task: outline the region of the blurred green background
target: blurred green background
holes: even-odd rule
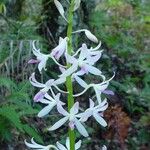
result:
[[[150,150],[150,59],[150,0],[82,0],[80,9],[74,15],[74,29],[80,29],[84,28],[88,29],[97,36],[102,43],[103,55],[100,61],[98,62],[97,67],[103,71],[106,76],[110,77],[115,70],[116,74],[114,80],[110,83],[110,88],[115,92],[115,96],[108,96],[109,103],[109,107],[105,114],[104,114],[109,126],[105,129],[101,128],[94,122],[90,120],[88,129],[92,138],[83,140],[83,149],[90,150],[98,150],[103,144],[107,144],[108,150]],[[60,16],[54,5],[53,0],[0,0],[0,150],[25,150],[24,139],[29,139],[33,136],[40,143],[54,143],[58,140],[64,139],[64,129],[60,129],[59,132],[47,133],[45,128],[58,117],[54,115],[50,116],[45,119],[40,119],[36,117],[37,112],[43,107],[33,103],[32,98],[36,90],[30,84],[28,79],[32,72],[37,71],[36,66],[27,65],[28,60],[32,57],[32,40],[38,41],[38,46],[43,52],[48,53],[57,45],[60,36],[65,37],[66,33],[66,22]],[[48,61],[48,69],[39,79],[51,77],[55,77],[57,73],[53,62]],[[81,46],[82,42],[86,42],[89,46],[91,43],[83,36],[79,37],[75,35],[73,39],[74,48]],[[60,1],[66,9],[68,4],[65,0]],[[97,80],[91,76],[88,80]],[[86,105],[87,101],[82,102]],[[88,95],[84,97],[87,99]]]

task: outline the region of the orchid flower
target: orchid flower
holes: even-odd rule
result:
[[[98,40],[96,36],[92,34],[89,30],[85,29],[80,29],[82,30],[78,30],[71,33],[76,33],[85,32],[86,37],[93,42],[98,43]]]
[[[66,145],[65,146],[58,142],[56,144],[58,148],[58,150],[70,150],[70,141],[69,138],[66,139]],[[80,140],[75,144],[75,150],[78,150],[81,147],[81,140]],[[66,147],[65,147],[66,146]]]
[[[49,55],[41,53],[40,50],[41,49],[36,49],[35,44],[36,41],[34,41],[32,42],[33,50],[32,49],[33,53],[37,58],[36,60],[34,59],[29,60],[28,64],[29,62],[31,64],[35,63],[39,63],[38,66],[39,72],[41,72],[44,67],[44,70],[46,70],[46,63],[49,57]]]
[[[92,74],[101,76],[99,75],[101,75],[101,71],[95,67],[93,66],[93,62],[91,62],[91,60],[86,58],[86,56],[82,54],[81,53],[78,59],[77,59],[74,57],[67,54],[66,55],[66,59],[68,63],[69,63],[73,65],[59,76],[62,77],[66,77],[77,71],[78,67],[81,69],[80,72],[84,72],[84,74],[88,74],[90,72]]]
[[[58,129],[60,127],[69,120],[69,127],[72,129],[74,129],[75,125],[80,134],[84,136],[84,137],[88,137],[88,134],[85,128],[80,122],[77,118],[79,117],[78,114],[79,108],[79,104],[77,101],[70,110],[69,114],[61,105],[59,105],[57,106],[58,112],[64,116],[64,117],[57,122],[51,127],[47,130],[52,131]]]
[[[91,87],[93,87],[94,90],[99,104],[101,103],[101,93],[105,92],[108,86],[110,81],[114,78],[115,74],[111,77],[111,78],[107,80],[103,80],[102,82],[98,84],[94,84],[94,83],[88,85],[86,82],[76,75],[77,76],[74,76],[75,79],[84,89],[81,93],[73,95],[75,96],[73,97],[77,97],[83,94]]]
[[[60,95],[62,94],[58,93],[56,96],[53,92],[54,91],[51,91],[53,96],[53,98],[48,94],[46,92],[45,97],[47,99],[42,99],[40,102],[44,104],[47,104],[47,106],[46,106],[38,113],[38,117],[42,117],[48,114],[56,105],[61,104],[59,105],[64,105],[66,104],[61,101],[60,100]]]
[[[83,122],[87,121],[89,117],[93,116],[98,123],[104,127],[108,126],[107,125],[106,121],[102,118],[103,112],[104,111],[107,109],[108,105],[106,98],[102,103],[97,105],[98,106],[93,106],[95,105],[92,99],[90,99],[90,107],[83,113],[81,113],[81,119],[79,119]]]
[[[79,48],[73,56],[76,56],[80,51],[82,55],[83,55],[88,59],[93,59],[90,61],[93,62],[94,65],[100,58],[102,54],[103,50],[99,51],[99,49],[101,46],[101,42],[99,42],[99,43],[95,48],[91,47],[90,50],[85,43],[83,43],[81,48]],[[93,57],[94,59],[91,58]]]
[[[67,93],[66,92],[60,89],[59,89],[57,85],[64,83],[66,79],[64,78],[60,78],[56,80],[52,79],[48,80],[45,84],[43,83],[38,82],[35,78],[35,73],[32,73],[31,77],[29,79],[31,84],[36,87],[41,88],[41,89],[34,97],[34,101],[37,102],[41,101],[44,97],[45,95],[51,88],[53,86],[59,91],[63,93]]]
[[[36,59],[32,59],[27,62],[30,64],[37,64],[38,62],[38,69],[41,74],[42,69],[46,70],[46,64],[48,59],[50,58],[54,59],[53,60],[57,65],[65,68],[67,66],[64,66],[58,63],[53,56],[53,53],[52,55],[50,54],[44,54],[40,52],[40,49],[37,49],[35,46],[35,42],[37,41],[33,41],[32,43],[33,49],[32,48],[33,54],[38,58]],[[59,58],[62,52],[63,51],[64,51],[65,44],[64,44],[66,39],[66,38],[61,41],[63,42],[60,42],[60,43],[55,49],[54,48],[52,52],[54,53],[56,50],[58,54],[57,57],[58,58]],[[62,47],[62,49],[59,48]],[[55,53],[54,57],[56,55]]]
[[[59,59],[65,52],[67,48],[67,42],[68,38],[66,36],[64,39],[60,37],[59,41],[59,45],[55,48],[53,49],[50,55],[57,59],[58,61]]]
[[[32,137],[31,142],[32,143],[28,143],[25,139],[25,142],[26,146],[35,150],[50,150],[50,148],[54,148],[52,149],[58,150],[56,146],[52,145],[44,146],[36,143]]]

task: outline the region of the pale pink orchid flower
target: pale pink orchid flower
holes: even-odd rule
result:
[[[64,117],[57,122],[51,127],[47,130],[52,131],[58,129],[60,127],[68,121],[69,121],[69,126],[72,130],[73,129],[76,127],[80,134],[84,136],[84,137],[88,137],[89,136],[88,133],[85,128],[81,123],[78,118],[79,116],[78,117],[79,106],[79,102],[76,102],[70,110],[69,114],[61,105],[59,105],[57,106],[58,112],[64,116]]]
[[[25,145],[30,148],[36,150],[50,150],[51,148],[57,150],[58,150],[56,146],[52,145],[50,145],[44,146],[35,142],[33,138],[31,139],[31,143],[28,143],[25,139]]]
[[[30,83],[34,86],[42,89],[34,96],[34,101],[37,102],[41,101],[44,97],[46,93],[50,90],[52,86],[56,88],[59,92],[66,93],[68,93],[60,89],[57,85],[64,83],[66,79],[64,78],[60,78],[56,80],[52,79],[48,80],[46,83],[42,83],[38,82],[35,78],[35,73],[32,73],[31,77],[29,79]]]
[[[67,137],[65,146],[58,142],[56,143],[58,150],[70,150],[70,142],[69,137]],[[75,145],[75,150],[78,150],[81,146],[81,140],[79,140]]]
[[[108,104],[106,99],[96,106],[95,105],[92,99],[88,100],[90,101],[90,107],[84,112],[80,114],[81,118],[80,121],[84,122],[88,120],[89,117],[93,116],[98,123],[104,127],[108,126],[107,125],[106,121],[104,120],[102,116],[103,116],[103,112],[108,108]]]

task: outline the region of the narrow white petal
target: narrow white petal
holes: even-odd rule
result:
[[[84,88],[86,88],[88,85],[86,82],[76,75],[74,75],[75,80],[80,84],[78,85],[80,85]]]
[[[61,119],[57,122],[51,127],[47,130],[51,131],[56,130],[57,129],[63,125],[69,118],[67,115],[66,117],[65,117]]]
[[[43,117],[49,113],[55,105],[56,104],[52,103],[42,109],[38,114],[38,117]]]
[[[108,126],[107,125],[106,121],[97,113],[93,113],[93,117],[95,118],[98,123],[104,127]]]
[[[65,55],[67,62],[72,64],[78,61],[77,60],[75,57],[71,56],[70,55],[66,53]]]
[[[56,144],[59,149],[60,150],[68,150],[65,148],[66,147],[61,144],[61,143],[57,142]]]
[[[78,67],[78,65],[76,63],[74,64],[68,69],[61,74],[60,77],[66,77],[70,75],[76,71]]]
[[[94,88],[96,95],[97,100],[100,105],[101,102],[101,91],[100,91],[96,88],[94,86]]]
[[[85,137],[88,137],[89,136],[88,133],[85,128],[80,122],[79,120],[75,118],[75,125],[80,134],[81,134]]]
[[[34,141],[32,137],[31,142],[33,143],[28,143],[25,139],[25,145],[29,147],[30,148],[37,148],[35,149],[40,148],[45,148],[45,146],[38,144],[35,142]]]
[[[89,99],[90,103],[90,108],[93,108],[95,104],[94,103],[92,99]]]
[[[55,83],[53,84],[58,85],[63,83],[67,80],[66,79],[65,77],[61,77],[59,78],[53,82]]]
[[[46,66],[46,60],[42,60],[38,65],[38,69],[41,74],[42,69],[44,68],[45,71],[46,69],[45,70]]]
[[[81,146],[82,141],[80,139],[75,145],[75,150],[78,150]]]
[[[62,5],[58,0],[54,0],[54,2],[59,12],[63,18],[67,21],[67,20],[64,14],[64,12],[65,14],[64,9]]]
[[[89,72],[92,74],[97,75],[101,75],[102,72],[98,69],[95,67],[85,64],[84,66],[88,71]]]
[[[51,101],[55,101],[54,98],[52,98],[47,92],[45,95],[45,99],[46,98]]]
[[[46,87],[44,86],[46,85],[39,82],[35,79],[35,73],[32,73],[32,74],[29,79],[30,82],[33,86],[42,88]]]
[[[73,114],[77,114],[79,110],[79,102],[76,102],[70,110],[70,113]]]
[[[57,104],[57,108],[58,112],[64,116],[68,116],[70,114],[61,106],[63,105]]]
[[[67,137],[66,142],[66,146],[68,150],[70,149],[70,144],[69,137]]]

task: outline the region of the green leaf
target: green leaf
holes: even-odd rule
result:
[[[35,137],[33,138],[38,142],[42,144],[44,143],[42,138],[39,134],[34,128],[29,126],[30,125],[25,124],[24,126],[23,124],[23,128],[26,133],[31,137]]]
[[[15,127],[21,131],[21,132],[25,132],[24,131],[22,127],[22,123],[21,123],[19,114],[16,112],[14,108],[11,107],[13,106],[2,106],[4,107],[0,108],[0,115],[6,117],[14,126]]]

